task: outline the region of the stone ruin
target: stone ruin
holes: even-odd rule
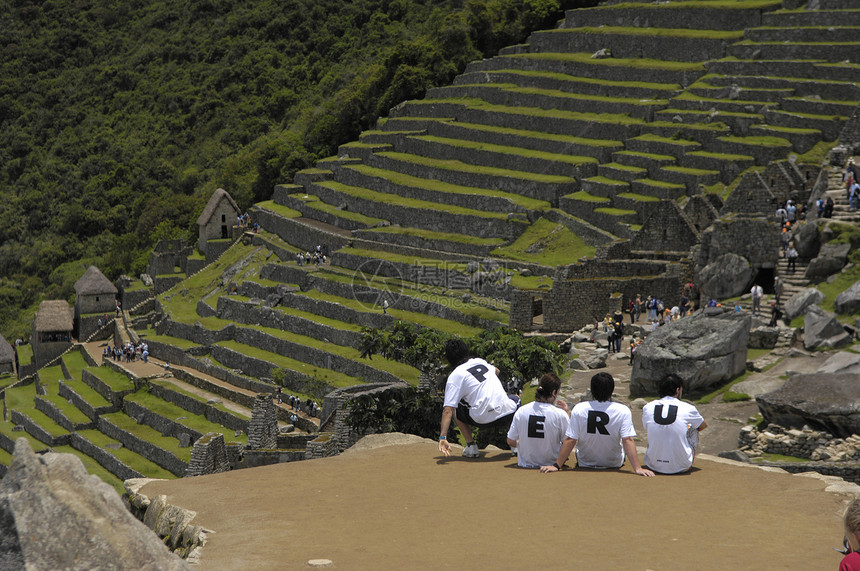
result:
[[[255,398],[251,419],[248,429],[248,436],[247,449],[253,450],[262,449],[273,449],[277,447],[277,439],[278,429],[276,408],[270,393],[259,393]]]
[[[195,442],[191,454],[191,458],[185,473],[185,477],[194,476],[224,472],[230,470],[231,466],[228,456],[224,440],[223,434],[219,433],[211,432],[206,434]]]

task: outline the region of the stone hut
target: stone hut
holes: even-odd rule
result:
[[[103,319],[105,315],[112,316],[115,311],[118,290],[104,275],[96,266],[90,266],[83,275],[74,285],[76,294],[74,313],[75,336],[80,339],[88,339],[92,334],[100,329],[99,321]],[[107,338],[110,334],[107,330],[101,338]]]
[[[33,364],[38,368],[44,365],[61,354],[72,345],[72,341],[74,322],[74,314],[68,303],[63,300],[50,300],[41,302],[34,319],[32,338],[33,354]]]
[[[15,372],[15,351],[5,338],[0,334],[0,374],[13,373]]]
[[[215,259],[228,247],[234,238],[234,228],[241,212],[237,204],[224,189],[219,188],[213,194],[197,221],[199,233],[198,244],[199,251],[206,256],[207,262]],[[228,242],[215,245],[220,239]]]

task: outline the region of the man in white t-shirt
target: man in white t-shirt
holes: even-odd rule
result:
[[[706,428],[707,424],[694,406],[680,400],[683,392],[683,382],[678,376],[671,374],[666,376],[658,382],[659,399],[649,402],[643,407],[642,420],[648,436],[648,446],[644,459],[647,466],[656,472],[664,474],[674,474],[688,471],[692,465],[698,443],[698,433]]]
[[[466,447],[463,453],[463,457],[479,457],[479,450],[473,439],[471,427],[499,427],[508,429],[519,404],[519,399],[514,400],[507,395],[498,376],[498,369],[483,359],[469,357],[467,345],[459,338],[446,343],[446,358],[454,369],[448,377],[445,390],[439,440],[439,451],[446,456],[450,455],[451,448],[446,436],[453,418],[466,440]]]
[[[553,462],[559,454],[569,420],[569,412],[566,402],[556,399],[562,383],[554,373],[546,373],[541,377],[535,396],[535,401],[519,408],[516,412],[507,435],[507,443],[518,450],[518,466],[526,468],[536,468]]]
[[[763,294],[763,290],[761,286],[757,284],[754,284],[751,290],[752,306],[752,311],[755,316],[760,310],[760,305]]]
[[[623,464],[626,456],[630,461],[631,466],[637,475],[651,477],[655,474],[641,466],[634,441],[635,433],[632,422],[632,413],[628,407],[610,400],[614,389],[614,379],[608,373],[602,372],[594,375],[591,380],[591,391],[594,400],[580,403],[574,406],[566,433],[566,437],[556,461],[551,465],[541,466],[541,472],[554,472],[560,470],[575,447],[578,466],[584,468],[620,468]]]

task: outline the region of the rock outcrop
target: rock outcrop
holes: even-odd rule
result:
[[[785,319],[789,321],[805,313],[809,306],[822,302],[825,298],[824,294],[815,288],[807,288],[798,292],[786,301],[785,306]]]
[[[681,319],[659,328],[647,337],[636,353],[630,385],[631,396],[656,394],[656,382],[665,375],[671,373],[677,374],[686,381],[688,391],[700,391],[729,380],[743,372],[745,368],[751,320],[751,316],[726,313],[715,317],[700,313]]]
[[[845,330],[833,314],[828,313],[815,304],[808,308],[804,322],[804,347],[808,350],[820,348],[833,348],[843,346],[851,343],[851,337]]]
[[[780,389],[756,397],[756,401],[765,420],[789,428],[801,428],[806,424],[829,432],[843,438],[860,432],[860,387],[856,374],[846,373],[836,374],[824,373],[794,375]]]
[[[747,291],[747,287],[751,282],[753,275],[752,267],[747,259],[734,253],[728,253],[720,256],[713,262],[701,269],[698,278],[698,282],[706,296],[720,300],[741,295]]]
[[[0,569],[116,569],[171,570],[188,569],[187,565],[164,546],[157,536],[127,510],[115,490],[95,476],[89,475],[80,460],[71,454],[47,453],[41,456],[34,453],[25,439],[18,439],[9,471],[0,484],[0,523],[3,546],[0,550]]]
[[[841,314],[854,313],[860,311],[860,281],[857,281],[846,290],[839,294],[834,301],[834,309],[836,313]]]

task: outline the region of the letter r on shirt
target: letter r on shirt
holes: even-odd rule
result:
[[[606,412],[594,410],[589,410],[587,420],[587,433],[591,434],[595,434],[599,433],[605,435],[609,435],[609,432],[606,426],[609,422],[609,416]]]

